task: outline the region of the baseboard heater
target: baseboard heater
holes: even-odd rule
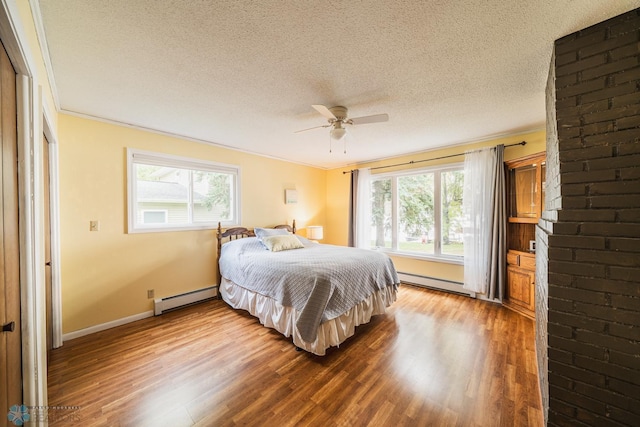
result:
[[[463,288],[463,283],[449,280],[403,272],[398,272],[398,274],[400,281],[405,283],[428,288],[456,293],[470,296],[476,298],[476,293],[467,290]]]
[[[154,314],[157,316],[165,312],[214,298],[217,296],[217,286],[214,286],[206,288],[163,298],[154,299]]]

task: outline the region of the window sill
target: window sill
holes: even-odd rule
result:
[[[390,256],[394,256],[432,262],[444,263],[458,265],[464,265],[464,257],[443,256],[439,256],[406,252],[392,251],[384,248],[380,248],[376,250],[378,250],[383,252]]]
[[[204,224],[202,225],[174,226],[158,227],[141,227],[139,226],[135,228],[129,227],[127,234],[154,233],[186,231],[216,230],[218,224]]]

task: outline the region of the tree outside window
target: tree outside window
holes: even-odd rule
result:
[[[464,177],[462,165],[445,169],[431,169],[410,174],[382,175],[374,178],[371,185],[372,227],[372,247],[384,248],[394,251],[420,254],[429,256],[458,257],[463,256],[462,213],[462,200]]]

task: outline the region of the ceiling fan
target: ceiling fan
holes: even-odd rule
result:
[[[347,129],[344,125],[356,125],[372,123],[385,122],[389,120],[388,114],[379,114],[353,118],[348,118],[348,109],[343,106],[337,106],[328,108],[323,105],[312,105],[312,107],[328,120],[328,124],[300,130],[294,133],[297,133],[313,129],[331,127],[330,134],[331,139],[340,140],[347,134]]]

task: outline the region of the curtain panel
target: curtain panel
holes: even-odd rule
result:
[[[504,145],[465,153],[464,175],[463,210],[465,219],[464,234],[464,288],[470,291],[487,295],[488,298],[502,300],[505,286],[506,254],[506,205],[505,182],[503,161]]]
[[[370,184],[371,178],[370,169],[359,169],[352,172],[350,196],[348,243],[349,246],[357,247],[367,249],[371,249],[371,241],[370,237],[371,231],[371,190]]]
[[[357,204],[358,186],[358,182],[359,170],[351,170],[350,186],[349,207],[349,216],[348,239],[348,247],[356,247],[357,213],[356,215]]]

